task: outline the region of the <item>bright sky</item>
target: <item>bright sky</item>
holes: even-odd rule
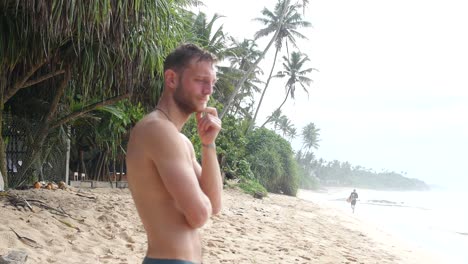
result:
[[[283,112],[290,118],[298,129],[311,122],[321,129],[321,143],[315,155],[328,161],[335,160],[345,161],[379,171],[383,169],[399,172],[407,172],[407,176],[424,180],[428,183],[451,187],[468,185],[468,33],[468,3],[463,0],[395,0],[391,1],[373,0],[311,0],[304,17],[313,24],[313,28],[301,30],[308,40],[299,42],[300,51],[307,54],[311,60],[308,66],[319,69],[310,76],[314,81],[309,89],[309,99],[302,90],[297,90],[296,100],[287,103]],[[210,16],[215,12],[226,17],[219,20],[225,31],[238,39],[249,38],[264,26],[251,19],[261,16],[260,11],[265,7],[273,11],[276,0],[235,1],[203,0],[207,7],[200,9]],[[285,95],[284,81],[279,80],[271,83],[260,113],[259,124],[278,107]],[[269,72],[274,52],[272,48],[265,62],[260,65],[265,73]],[[258,45],[262,50],[266,45],[267,38]],[[276,65],[275,73],[281,69],[281,62]],[[293,146],[297,149],[301,143],[295,142]]]

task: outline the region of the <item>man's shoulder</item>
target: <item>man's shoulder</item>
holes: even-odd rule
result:
[[[172,145],[178,140],[180,140],[179,138],[177,129],[169,121],[158,118],[150,117],[145,117],[137,123],[132,129],[130,137],[129,145],[136,146],[141,149],[163,149]]]
[[[187,143],[192,144],[191,140],[184,134],[183,133],[179,133],[180,137]]]
[[[142,119],[138,122],[132,130],[132,133],[140,137],[148,137],[155,138],[160,136],[164,137],[173,135],[177,130],[171,122],[165,119],[164,119],[149,115],[147,115]]]

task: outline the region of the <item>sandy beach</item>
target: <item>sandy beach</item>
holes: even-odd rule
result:
[[[223,196],[224,206],[220,215],[215,216],[201,231],[203,239],[203,263],[410,263],[438,263],[426,253],[410,248],[394,238],[355,219],[326,206],[302,200],[298,198],[272,194],[262,200],[254,198],[235,189],[226,189]],[[141,263],[146,247],[146,238],[128,189],[115,189],[107,188],[85,189],[70,188],[66,190],[38,190],[10,191],[17,197],[17,201],[27,200],[33,211],[26,206],[17,208],[13,206],[6,196],[0,196],[0,255],[4,255],[14,250],[23,250],[29,255],[26,263]]]

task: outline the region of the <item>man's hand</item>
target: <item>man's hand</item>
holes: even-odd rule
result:
[[[203,112],[196,112],[197,127],[201,142],[206,145],[214,143],[215,140],[218,134],[221,129],[221,121],[218,117],[217,110],[212,107],[206,107]]]

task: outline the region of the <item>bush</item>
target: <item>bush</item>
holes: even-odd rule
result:
[[[247,193],[252,195],[256,198],[260,198],[260,199],[267,196],[267,190],[255,179],[250,179],[242,178],[239,187]]]
[[[246,153],[248,153],[248,160],[251,165],[251,169],[255,177],[269,192],[278,193],[282,193],[288,195],[295,196],[297,192],[299,179],[298,180],[297,166],[290,143],[274,132],[265,128],[261,128],[253,131],[248,137],[248,143],[246,147]]]

